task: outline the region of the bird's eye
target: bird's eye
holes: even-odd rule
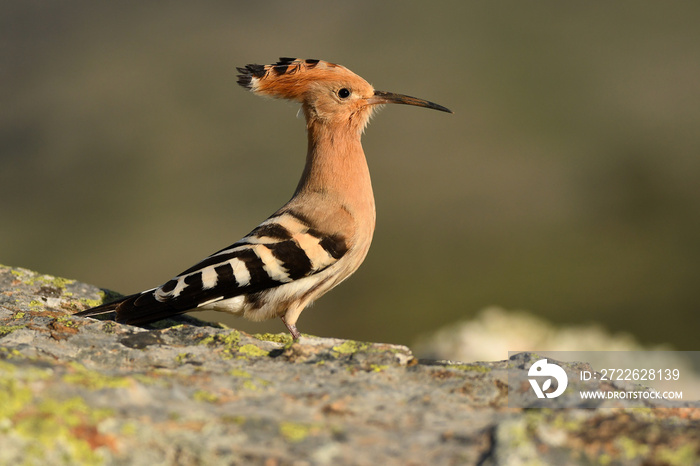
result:
[[[350,96],[351,92],[349,89],[345,88],[341,88],[338,92],[338,96],[343,99],[344,99]]]

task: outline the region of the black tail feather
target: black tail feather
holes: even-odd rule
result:
[[[90,317],[103,316],[111,313],[115,313],[119,305],[129,298],[131,297],[129,296],[123,297],[109,303],[104,304],[73,314],[74,316],[85,317]]]
[[[120,323],[131,325],[144,325],[187,312],[188,309],[178,309],[165,302],[156,300],[152,291],[142,293],[136,294],[124,297],[112,302],[108,303],[79,312],[73,315],[81,317],[93,317],[107,315],[111,313],[115,313],[115,320]]]

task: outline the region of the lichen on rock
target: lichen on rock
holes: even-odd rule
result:
[[[698,462],[700,409],[695,406],[662,409],[650,404],[644,409],[612,409],[603,402],[593,409],[521,409],[508,407],[508,370],[521,365],[528,354],[512,361],[467,362],[415,360],[408,347],[306,336],[293,343],[287,335],[251,335],[184,316],[145,328],[71,316],[111,294],[91,285],[0,265],[0,464],[295,464],[505,464],[514,459],[547,463],[691,464]]]

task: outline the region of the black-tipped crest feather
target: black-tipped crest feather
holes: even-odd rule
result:
[[[239,72],[237,83],[243,87],[251,90],[252,84],[251,82],[253,77],[257,78],[261,78],[266,74],[265,66],[256,64],[250,64],[243,67],[236,67]]]

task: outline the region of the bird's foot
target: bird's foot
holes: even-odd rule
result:
[[[283,316],[281,318],[283,322],[289,331],[292,336],[294,341],[298,341],[301,336],[301,334],[298,330],[296,326],[293,324],[288,323]]]

